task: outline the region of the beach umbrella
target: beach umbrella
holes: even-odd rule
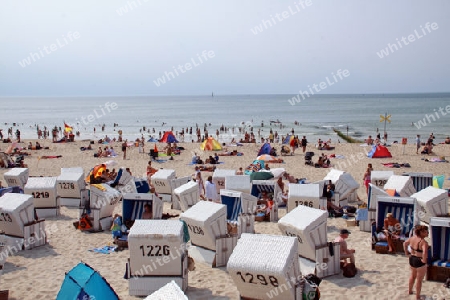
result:
[[[250,179],[251,181],[256,180],[266,180],[274,178],[274,176],[271,172],[267,172],[264,171],[260,172],[254,172],[251,174],[250,175]]]

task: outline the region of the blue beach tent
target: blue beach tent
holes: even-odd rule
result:
[[[56,300],[83,300],[87,299],[104,300],[119,300],[118,296],[105,279],[96,271],[88,265],[82,262],[81,262],[67,273],[57,296]]]
[[[269,143],[264,143],[260,149],[258,153],[258,156],[265,154],[270,154],[271,150],[271,147]]]

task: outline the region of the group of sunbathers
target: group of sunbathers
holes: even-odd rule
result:
[[[96,154],[96,157],[100,158],[101,157],[110,157],[117,156],[117,154],[114,150],[112,146],[111,145],[108,149],[108,146],[104,146],[106,147],[102,150],[102,149],[100,146]]]

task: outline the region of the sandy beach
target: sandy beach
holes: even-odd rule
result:
[[[52,230],[48,237],[48,244],[31,250],[22,251],[7,259],[0,281],[0,288],[10,290],[10,299],[22,300],[33,299],[55,299],[66,272],[81,261],[88,263],[105,277],[121,299],[141,299],[128,295],[128,281],[123,278],[126,262],[129,256],[128,250],[105,255],[87,251],[91,248],[103,246],[112,242],[111,232],[107,231],[99,233],[86,233],[75,230],[72,224],[78,218],[78,209],[62,207],[60,217],[46,219],[46,227]],[[371,250],[368,241],[371,234],[360,231],[358,227],[348,227],[351,233],[348,243],[349,247],[356,249],[356,264],[359,271],[355,278],[345,278],[341,274],[325,278],[320,285],[321,299],[414,299],[415,295],[407,295],[409,272],[408,258],[403,255],[380,255]],[[362,179],[368,163],[372,163],[375,170],[392,170],[398,175],[404,172],[430,172],[436,175],[450,176],[448,163],[433,163],[425,161],[424,158],[450,156],[450,145],[437,145],[434,149],[434,155],[427,156],[416,154],[415,145],[409,144],[405,148],[397,143],[388,148],[394,157],[382,159],[369,159],[366,154],[371,148],[354,144],[335,144],[336,148],[326,154],[344,155],[346,159],[331,159],[331,164],[351,174],[361,185],[358,194],[361,200],[368,201]],[[149,156],[144,153],[138,153],[138,148],[130,148],[127,154],[127,159],[123,161],[119,143],[112,144],[119,155],[114,158],[94,158],[94,151],[80,151],[80,147],[89,145],[87,141],[79,141],[57,144],[41,141],[41,145],[51,149],[34,151],[26,150],[32,154],[24,159],[32,176],[58,176],[62,167],[82,167],[86,173],[95,165],[112,159],[117,161],[117,167],[129,167],[134,176],[142,177],[145,172]],[[212,268],[197,262],[195,271],[189,272],[189,285],[186,295],[191,299],[239,299],[238,291],[224,268]],[[323,179],[330,170],[325,168],[316,168],[304,165],[304,156],[300,149],[292,156],[283,156],[285,163],[279,164],[270,164],[271,167],[281,167],[297,178],[306,178],[311,182]],[[185,150],[171,161],[159,164],[153,163],[154,168],[174,169],[178,177],[192,175],[195,167],[189,164],[195,151],[204,159],[214,152],[201,152],[199,143],[181,143]],[[219,169],[245,169],[257,156],[261,144],[245,144],[237,150],[243,152],[244,156],[220,157],[224,164],[218,165]],[[442,283],[425,281],[423,285],[422,294],[437,299],[450,299],[450,290],[442,288]],[[346,227],[346,221],[341,218],[328,218],[328,239],[333,240],[338,234],[339,229]],[[281,235],[277,223],[255,222],[256,233],[273,234]],[[409,163],[412,167],[390,169],[381,164],[389,162]],[[164,213],[179,214],[180,211],[170,209],[170,205],[165,202]],[[306,150],[316,152],[315,160],[320,152],[311,143]],[[144,149],[148,153],[155,143],[147,143]],[[45,155],[55,156],[62,155],[60,158],[38,159]],[[446,180],[443,188],[450,189],[450,181]],[[0,144],[1,152],[7,148],[8,144]],[[287,212],[284,208],[280,210],[280,218]],[[117,205],[116,212],[121,214],[121,205]],[[24,140],[21,145],[25,146],[31,140]],[[204,178],[213,173],[202,172]],[[2,185],[6,186],[5,179],[1,175]],[[94,144],[92,149],[98,149],[99,144]],[[2,175],[9,169],[0,169]],[[162,149],[164,145],[158,143],[158,148]],[[281,145],[275,145],[279,153]],[[237,147],[228,147],[229,152]]]

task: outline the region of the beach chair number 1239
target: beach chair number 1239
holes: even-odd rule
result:
[[[235,274],[239,275],[244,283],[267,285],[269,284],[265,276],[263,275],[256,275],[256,280],[254,280],[254,275],[250,273],[242,274],[243,273],[239,271]],[[277,278],[275,276],[269,275],[268,278],[270,283],[273,287],[277,287],[279,286]]]
[[[139,247],[142,251],[142,255],[145,256],[169,256],[170,254],[170,249],[168,245],[162,245],[164,246],[156,245],[145,245],[147,246],[142,245]],[[146,255],[145,253],[145,248],[149,249],[149,250]]]

